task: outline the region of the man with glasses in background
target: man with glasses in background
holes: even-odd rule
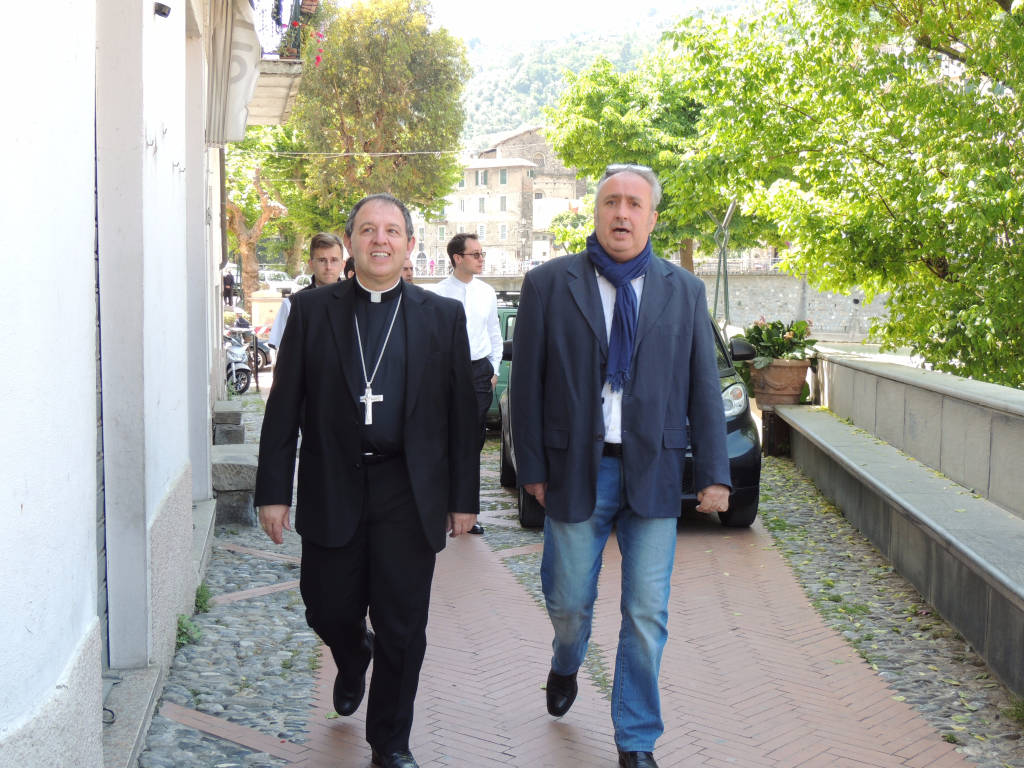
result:
[[[483,447],[486,436],[486,415],[491,405],[494,387],[498,379],[498,368],[501,361],[503,343],[498,319],[496,293],[488,283],[475,277],[483,272],[485,254],[477,236],[469,233],[458,233],[446,245],[454,273],[432,287],[435,293],[461,302],[465,309],[472,364],[474,388],[477,399],[479,418],[479,449]],[[484,528],[477,522],[469,531],[475,534],[484,534]]]
[[[667,639],[668,602],[676,541],[685,450],[691,442],[699,512],[727,511],[731,481],[719,380],[704,284],[698,277],[653,255],[651,240],[662,190],[654,172],[643,165],[611,165],[597,185],[594,226],[583,253],[557,258],[526,273],[518,309],[510,387],[513,438],[518,481],[545,509],[542,590],[554,631],[553,656],[545,690],[548,713],[559,718],[569,711],[578,693],[577,674],[587,652],[603,550],[614,527],[621,558],[621,621],[611,700],[614,736],[621,768],[658,768],[653,755],[655,742],[663,732],[658,681],[663,650]]]

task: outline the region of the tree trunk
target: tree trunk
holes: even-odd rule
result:
[[[290,245],[286,251],[286,268],[289,274],[293,276],[298,274],[303,271],[303,266],[302,262],[305,261],[305,247],[304,238],[299,235],[295,235]]]
[[[681,267],[693,273],[694,271],[693,255],[694,249],[694,241],[690,238],[686,238],[681,243],[679,249],[679,258]]]
[[[263,188],[261,181],[261,169],[256,168],[253,183],[260,200],[261,210],[254,225],[249,226],[243,209],[231,199],[225,200],[226,216],[226,227],[237,236],[242,276],[243,308],[251,317],[252,309],[251,296],[258,288],[258,264],[256,248],[266,225],[271,220],[287,214],[287,208],[280,203],[270,198]]]

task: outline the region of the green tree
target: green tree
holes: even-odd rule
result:
[[[778,4],[743,22],[689,20],[672,32],[682,87],[702,105],[694,140],[665,185],[675,195],[699,200],[724,189],[739,196],[747,210],[777,225],[781,236],[789,242],[788,269],[805,274],[817,287],[842,291],[861,286],[869,295],[888,291],[888,317],[876,322],[872,334],[889,347],[906,345],[943,370],[1018,387],[1024,385],[1024,318],[1019,297],[1024,283],[1024,258],[1021,246],[1024,171],[1021,78],[1024,49],[1024,16],[993,0],[954,4],[820,0],[803,4]]]
[[[258,287],[258,267],[257,246],[261,238],[272,230],[273,222],[288,213],[286,206],[264,180],[264,164],[275,156],[271,154],[275,137],[275,130],[263,128],[249,128],[243,141],[230,144],[225,152],[226,220],[229,242],[239,253],[245,310],[251,312],[251,295]]]
[[[313,32],[303,50],[306,64],[293,119],[310,153],[306,160],[306,188],[322,210],[345,211],[367,193],[388,192],[428,214],[440,214],[445,195],[452,189],[461,171],[458,162],[459,137],[465,116],[459,100],[469,72],[463,44],[443,28],[431,29],[431,12],[428,0],[379,0],[340,8],[325,3],[321,29]]]
[[[683,64],[664,46],[647,57],[633,70],[620,72],[610,60],[599,58],[579,74],[567,73],[567,86],[557,106],[547,111],[549,140],[564,162],[597,179],[609,163],[636,163],[649,166],[662,178],[664,189],[658,225],[653,236],[656,251],[677,250],[685,263],[692,268],[693,239],[700,239],[710,246],[715,229],[714,218],[721,219],[734,194],[729,188],[701,187],[699,196],[688,189],[674,188],[665,182],[679,165],[697,135],[696,127],[701,108],[679,76]],[[734,245],[752,244],[771,239],[773,232],[756,219],[737,217],[731,231]]]
[[[586,238],[593,230],[594,195],[588,195],[583,199],[581,209],[561,212],[552,218],[550,229],[555,237],[555,247],[564,249],[568,253],[575,253],[582,252],[586,247]]]

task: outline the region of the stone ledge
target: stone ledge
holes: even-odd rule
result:
[[[776,406],[776,413],[791,426],[793,460],[893,564],[974,647],[994,671],[1017,695],[1024,695],[1024,658],[1019,649],[1024,646],[1024,563],[1019,556],[1024,539],[1024,519],[984,499],[867,432],[841,421],[828,410],[804,406]]]
[[[951,374],[928,371],[902,364],[869,359],[852,352],[816,349],[816,354],[819,358],[885,379],[898,382],[1018,417],[1024,417],[1024,392],[1013,388],[965,378]]]
[[[254,490],[258,456],[258,446],[253,444],[233,444],[229,445],[215,445],[211,447],[212,484],[215,491],[227,491]]]
[[[118,670],[111,673],[118,677],[118,681],[103,704],[115,715],[114,723],[104,726],[103,735],[104,768],[136,768],[138,761],[162,686],[163,676],[159,667],[152,666],[147,668],[128,670]]]
[[[242,414],[242,405],[240,400],[219,400],[214,403],[213,412],[213,424],[229,424],[236,425],[241,424]]]
[[[201,584],[211,555],[214,538],[214,531],[216,504],[216,500],[213,498],[193,503],[193,543],[192,554],[196,585]]]

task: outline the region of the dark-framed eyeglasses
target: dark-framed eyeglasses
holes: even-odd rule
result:
[[[486,252],[482,250],[478,252],[463,252],[459,254],[465,257],[471,257],[477,259],[481,259],[485,258]]]

